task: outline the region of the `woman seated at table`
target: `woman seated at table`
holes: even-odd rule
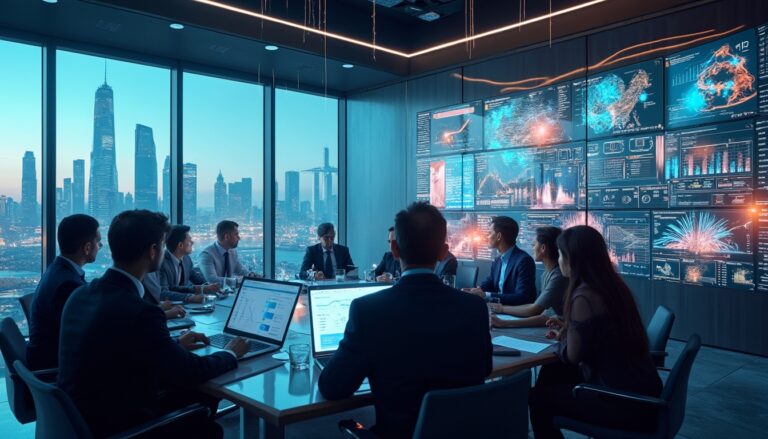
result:
[[[496,315],[492,316],[493,327],[525,327],[546,326],[546,322],[551,318],[563,315],[563,299],[567,286],[567,280],[562,274],[558,265],[558,251],[556,241],[562,230],[556,227],[541,227],[536,229],[536,237],[534,241],[533,256],[537,262],[542,262],[545,268],[541,278],[541,292],[534,303],[514,306],[508,306],[497,303],[491,305],[494,312],[513,316],[515,319],[503,319]]]
[[[559,339],[557,352],[561,362],[543,366],[529,398],[531,423],[536,438],[563,438],[562,434],[552,421],[556,415],[607,427],[642,430],[656,427],[656,410],[605,399],[576,399],[572,392],[575,385],[586,382],[629,392],[658,397],[662,389],[662,384],[649,353],[648,339],[631,292],[613,267],[603,237],[593,228],[586,226],[576,226],[563,231],[557,241],[560,254],[559,266],[564,276],[569,278],[562,326],[552,326],[549,336]]]

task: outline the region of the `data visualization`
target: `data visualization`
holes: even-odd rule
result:
[[[763,292],[768,292],[768,206],[761,206],[757,209],[758,221],[758,230],[757,259],[756,263],[757,273],[757,290]]]
[[[756,187],[754,192],[755,202],[762,205],[768,205],[768,119],[758,119],[756,122],[756,166],[757,170],[756,175]]]
[[[768,115],[768,23],[757,27],[758,59],[758,76],[759,80],[758,97],[759,112],[763,115]]]
[[[470,103],[448,107],[430,112],[429,134],[430,144],[430,151],[432,155],[448,154],[482,149],[483,145],[482,137],[483,133],[483,105],[481,100]]]
[[[737,206],[750,204],[753,200],[753,156],[755,123],[751,120],[718,124],[669,132],[665,135],[665,176],[670,185],[670,207],[705,206]]]
[[[675,128],[727,120],[754,115],[757,110],[758,70],[755,31],[751,29],[731,35],[727,38],[690,49],[670,56],[666,59],[667,103],[667,128]]]
[[[589,208],[619,209],[624,208],[664,208],[669,206],[669,190],[664,177],[664,133],[639,135],[590,141],[587,144],[588,187],[587,194]]]
[[[484,141],[486,149],[502,149],[514,147],[546,145],[584,139],[586,134],[585,80],[579,80],[560,84],[488,100],[484,103]]]
[[[417,200],[428,201],[437,208],[451,210],[472,209],[474,205],[474,180],[475,156],[467,155],[446,156],[429,159],[417,159]]]
[[[486,238],[478,233],[475,221],[475,213],[446,212],[444,215],[447,225],[447,241],[450,251],[457,259],[474,259],[476,247]]]
[[[659,130],[663,129],[664,119],[662,101],[663,96],[662,67],[661,58],[591,76],[588,80],[587,103],[587,116],[588,138]]]
[[[245,280],[240,290],[227,324],[227,328],[270,339],[276,341],[281,341],[288,328],[300,287],[292,284],[280,284],[249,280]]]
[[[475,205],[477,209],[491,209],[528,208],[539,209],[562,208],[576,208],[585,206],[586,168],[584,158],[585,144],[580,142],[555,146],[517,149],[477,154],[475,158]]]
[[[753,229],[757,214],[751,209],[724,209],[718,210],[675,211],[654,211],[652,231],[652,274],[654,278],[699,285],[705,285],[741,289],[754,289]]]
[[[627,275],[650,277],[651,253],[649,246],[651,221],[650,213],[646,211],[626,212],[606,212],[592,211],[588,216],[588,225],[599,231],[603,236],[608,247],[609,254],[619,273]]]

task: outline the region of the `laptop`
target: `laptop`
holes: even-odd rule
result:
[[[238,294],[231,309],[223,332],[209,337],[211,346],[222,349],[233,339],[239,336],[249,341],[249,351],[240,360],[278,350],[283,346],[297,301],[303,284],[259,278],[246,278],[241,283]]]
[[[312,347],[315,364],[322,370],[338,348],[340,342],[343,337],[349,314],[350,305],[353,300],[391,287],[389,283],[372,284],[357,283],[353,284],[319,285],[309,287],[309,307]]]

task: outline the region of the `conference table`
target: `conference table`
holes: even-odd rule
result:
[[[285,426],[293,423],[367,406],[373,404],[373,396],[366,388],[345,399],[332,401],[324,399],[318,389],[319,369],[313,364],[306,370],[292,370],[287,361],[277,361],[268,355],[243,361],[237,371],[229,372],[230,376],[221,377],[202,384],[198,389],[204,393],[230,401],[240,408],[240,437],[275,439],[285,438]],[[553,346],[538,353],[521,352],[521,356],[494,356],[491,379],[510,375],[522,370],[557,361]],[[222,332],[235,298],[231,295],[225,299],[218,301],[214,313],[188,316],[197,323],[192,330],[208,334]],[[311,344],[309,319],[306,294],[302,293],[293,316],[284,349],[293,344]],[[519,339],[541,343],[551,343],[543,336],[544,328],[509,328],[492,330],[492,337],[505,335]],[[206,354],[207,347],[195,353]]]

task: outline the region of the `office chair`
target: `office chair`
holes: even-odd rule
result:
[[[474,386],[454,389],[432,391],[425,394],[412,439],[425,439],[455,437],[460,438],[497,438],[528,438],[528,393],[531,381],[531,372],[527,369],[497,381]],[[339,422],[339,429],[350,437],[358,439],[373,439],[378,437],[373,433],[351,419]]]
[[[670,310],[664,306],[659,306],[656,310],[647,328],[647,334],[649,341],[649,347],[652,358],[657,368],[663,368],[665,364],[665,359],[668,354],[666,350],[667,343],[675,320],[675,314]]]
[[[642,432],[628,431],[592,425],[581,421],[563,417],[555,417],[554,422],[559,428],[569,430],[592,437],[606,438],[651,439],[674,438],[684,421],[689,377],[693,363],[699,351],[701,344],[700,337],[695,333],[690,338],[672,370],[659,398],[627,392],[590,384],[582,384],[575,387],[573,391],[575,398],[586,400],[596,398],[601,398],[608,401],[626,401],[658,408],[658,419],[655,431],[651,432]]]
[[[13,364],[19,375],[28,386],[33,397],[36,410],[39,415],[36,425],[35,438],[48,438],[73,439],[78,438],[91,439],[93,435],[76,407],[67,394],[54,385],[41,381],[18,360]],[[194,415],[208,416],[208,409],[198,404],[195,404],[124,431],[111,438],[130,438],[146,434],[158,428],[177,422]]]
[[[20,297],[18,299],[20,303],[27,322],[31,321],[30,320],[32,303],[34,298],[35,293],[31,293]]]
[[[479,268],[476,266],[464,265],[460,265],[457,270],[456,283],[456,288],[458,289],[475,287],[477,284],[477,280]]]

